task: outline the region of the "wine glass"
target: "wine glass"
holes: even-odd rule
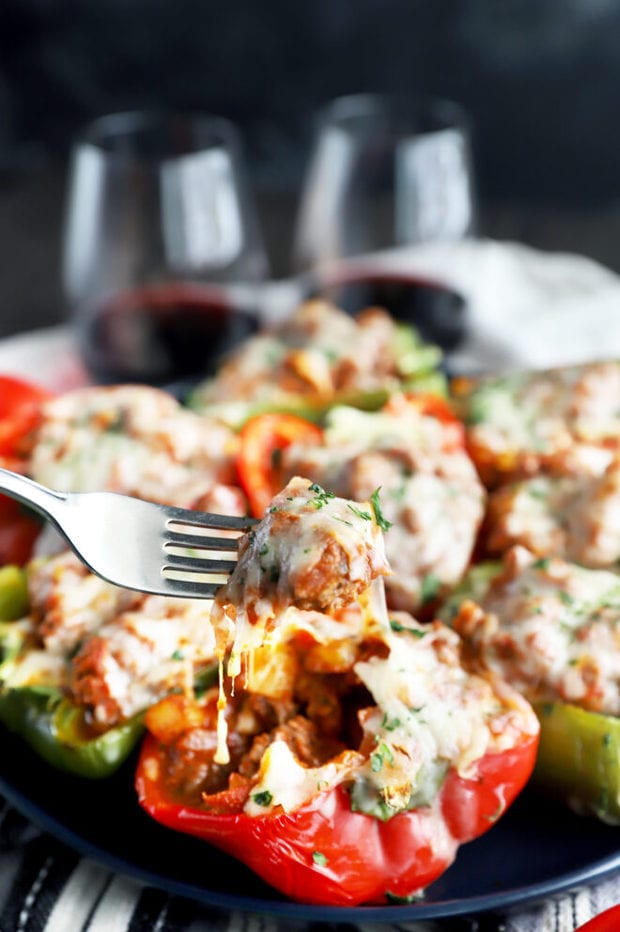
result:
[[[405,100],[371,93],[337,98],[321,113],[302,192],[294,239],[293,262],[296,272],[306,276],[307,292],[324,296],[353,313],[368,305],[385,306],[396,317],[415,324],[423,335],[449,348],[457,344],[464,332],[465,302],[460,294],[435,282],[421,279],[407,269],[407,253],[412,245],[459,239],[475,232],[476,211],[469,125],[466,113],[457,103],[438,99]]]
[[[64,243],[64,290],[84,363],[92,379],[102,383],[130,381],[162,385],[204,376],[224,351],[258,327],[259,289],[268,269],[257,218],[247,186],[238,133],[229,121],[208,115],[130,112],[104,116],[88,126],[74,147],[70,168]]]

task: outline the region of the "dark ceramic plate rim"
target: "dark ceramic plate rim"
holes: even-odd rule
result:
[[[433,919],[478,914],[491,911],[505,913],[601,880],[620,870],[620,851],[584,862],[579,868],[564,872],[540,882],[529,883],[497,892],[445,898],[427,902],[389,906],[334,907],[299,903],[277,899],[278,894],[265,885],[266,896],[243,896],[176,879],[156,869],[151,869],[135,859],[128,860],[106,847],[99,845],[55,816],[44,803],[18,787],[14,779],[0,773],[0,790],[11,804],[38,827],[49,833],[62,843],[111,870],[178,896],[182,896],[198,902],[202,905],[265,914],[278,917],[317,922],[391,921]],[[37,767],[42,797],[45,793],[46,773],[58,773],[40,761]],[[99,805],[106,804],[101,795],[106,793],[105,783],[96,782],[92,789],[97,795]],[[492,830],[497,840],[498,851],[506,852],[500,824]],[[26,767],[30,761],[30,750],[24,749]],[[476,841],[461,849],[461,857],[467,847],[476,846]],[[166,836],[169,831],[158,826]],[[72,805],[69,793],[66,804]]]

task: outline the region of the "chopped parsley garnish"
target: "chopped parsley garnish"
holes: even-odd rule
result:
[[[347,503],[347,506],[351,512],[353,512],[355,515],[364,520],[371,521],[373,516],[368,512],[361,509],[350,503]]]
[[[182,651],[180,649],[176,649],[171,656],[171,659],[175,661],[180,661],[184,659],[184,655]]]
[[[388,493],[390,497],[396,501],[401,501],[404,499],[407,489],[406,480],[402,480],[400,484],[396,487],[392,488]]]
[[[407,895],[399,895],[387,890],[386,890],[384,895],[387,901],[394,904],[409,904],[424,899],[424,891],[414,893]]]
[[[394,762],[394,757],[392,751],[386,743],[382,742],[378,747],[376,751],[371,754],[370,761],[372,771],[376,773],[380,771],[385,761],[386,761],[392,766]]]
[[[218,679],[218,669],[217,662],[197,672],[194,677],[194,692],[196,697],[200,697],[211,687],[217,683]]]
[[[127,426],[127,411],[122,409],[115,413],[115,414],[104,428],[105,431],[109,433],[119,433],[124,432]]]
[[[312,501],[312,503],[316,509],[320,509],[335,497],[334,493],[325,491],[320,485],[313,483],[308,488],[317,495]]]
[[[328,860],[325,854],[319,851],[312,851],[312,859],[314,863],[320,866],[325,866]]]
[[[401,720],[398,718],[389,719],[386,713],[383,720],[381,724],[384,729],[388,731],[392,731],[401,726]]]
[[[537,560],[532,564],[533,568],[539,570],[545,571],[549,568],[550,562],[550,557],[545,557]]]
[[[392,526],[392,522],[386,519],[383,514],[379,498],[380,486],[371,494],[370,499],[373,509],[376,522],[379,527],[384,531],[388,531]]]
[[[273,797],[271,792],[267,790],[257,792],[252,795],[252,799],[257,805],[266,807],[270,805],[272,801]]]
[[[337,521],[344,524],[349,527],[353,527],[353,523],[337,515],[334,515],[333,518]]]
[[[429,632],[413,627],[404,625],[400,622],[394,619],[390,619],[389,623],[392,630],[398,633],[406,631],[418,638],[424,637]]]
[[[433,573],[428,573],[422,578],[421,585],[421,600],[423,605],[436,598],[440,588],[440,579]]]

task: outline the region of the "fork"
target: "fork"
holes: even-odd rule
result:
[[[153,594],[210,599],[225,582],[236,564],[239,536],[257,523],[256,519],[216,514],[163,505],[114,492],[90,492],[68,493],[52,490],[22,475],[0,468],[0,490],[46,517],[63,536],[81,561],[94,573],[112,584]]]

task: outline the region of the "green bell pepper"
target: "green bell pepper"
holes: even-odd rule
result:
[[[0,622],[15,620],[25,615],[28,610],[28,603],[27,578],[25,570],[15,565],[7,565],[0,568]]]
[[[560,700],[532,703],[541,725],[539,748],[533,780],[541,789],[565,800],[572,809],[585,814],[593,814],[605,822],[620,823],[620,718],[587,710]],[[502,565],[499,561],[488,561],[474,566],[442,606],[439,615],[448,625],[454,619],[460,605],[466,598],[484,606],[485,595],[493,578],[500,572]]]
[[[139,715],[122,724],[98,735],[88,731],[83,711],[63,698],[60,688],[35,686],[6,689],[0,692],[0,721],[12,731],[23,737],[38,754],[52,766],[80,776],[94,779],[107,777],[117,769],[135,746],[143,731],[143,716]]]
[[[42,685],[11,686],[11,676],[17,668],[20,655],[28,649],[27,628],[19,622],[28,612],[27,574],[24,569],[10,565],[0,568],[0,720],[7,728],[23,737],[40,756],[55,767],[86,777],[98,778],[107,776],[117,769],[136,744],[143,731],[142,716],[138,716],[100,735],[88,730],[84,717],[84,711],[64,698],[60,687],[56,684]]]
[[[24,630],[20,626],[10,622],[0,621],[0,691],[1,691],[5,680],[10,676],[10,671],[14,662],[22,650],[25,642]]]
[[[28,621],[27,571],[14,566],[0,567],[0,723],[23,738],[41,757],[54,767],[84,777],[95,779],[107,777],[119,767],[137,744],[143,732],[143,712],[99,734],[88,726],[85,709],[71,702],[66,696],[62,684],[64,677],[62,661],[58,672],[51,674],[47,668],[36,676],[36,681],[25,682],[20,663],[31,649],[31,631]],[[194,685],[197,695],[209,687],[217,680],[217,662],[196,671]]]
[[[29,607],[28,603],[27,578],[26,571],[20,567],[12,565],[7,565],[0,568],[0,691],[4,680],[9,674],[13,662],[22,650],[25,643],[25,632],[24,627],[14,622],[26,615]]]
[[[557,701],[533,705],[541,725],[539,750],[534,775],[535,781],[564,798],[573,809],[583,813],[594,814],[605,822],[620,823],[620,719],[584,710],[576,706]]]

